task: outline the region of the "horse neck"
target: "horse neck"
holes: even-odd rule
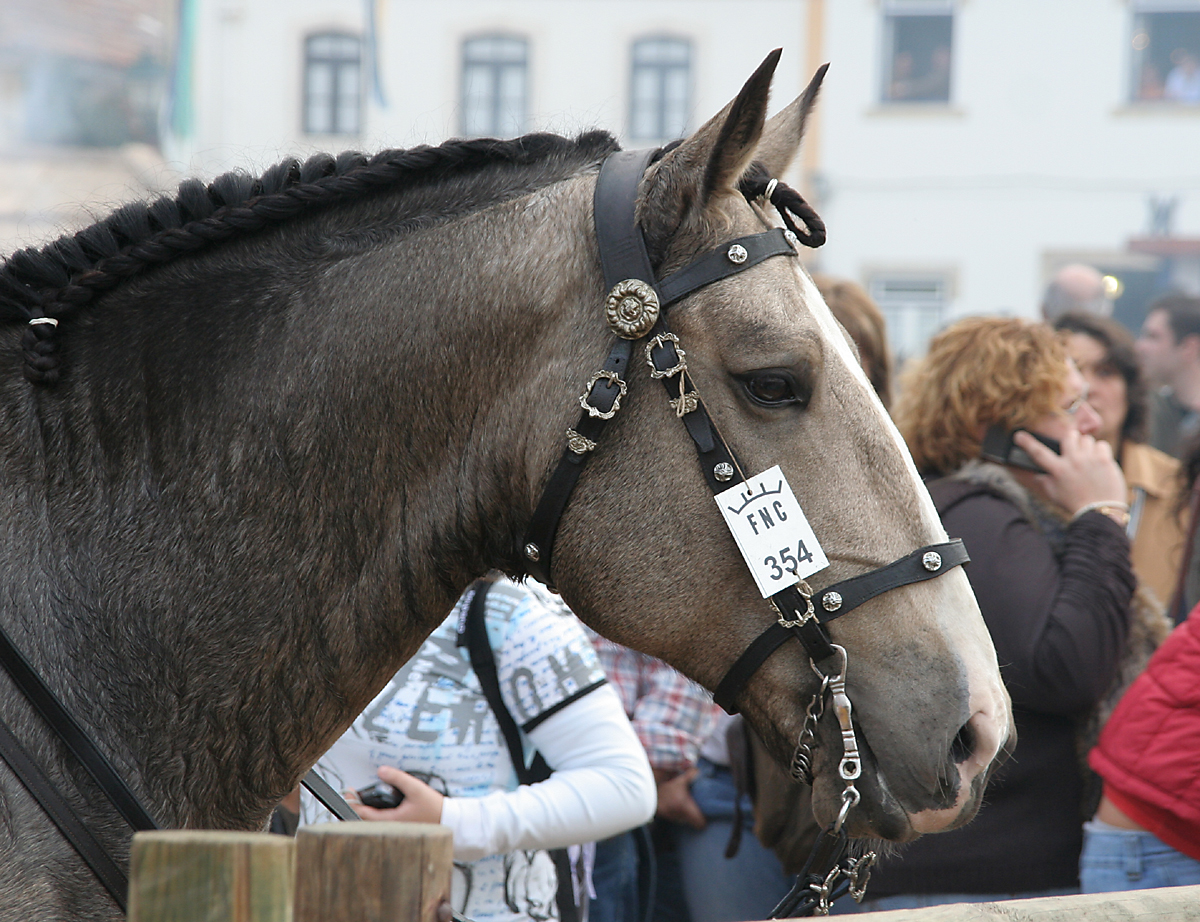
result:
[[[73,349],[77,387],[62,408],[40,419],[51,498],[60,591],[68,568],[98,575],[72,586],[64,613],[71,639],[56,657],[39,655],[101,737],[124,738],[139,756],[128,761],[166,823],[241,825],[260,816],[337,735],[442,618],[470,579],[510,560],[534,503],[532,473],[547,468],[553,449],[541,433],[564,431],[571,413],[561,396],[601,356],[603,331],[572,316],[599,281],[587,236],[587,179],[564,183],[386,244],[282,290],[238,292],[238,273],[183,287],[184,273],[170,273],[127,293],[114,292],[108,316],[96,315],[91,338]],[[87,650],[101,650],[122,680],[64,681]],[[187,336],[196,319],[160,306],[158,322],[145,326],[146,304],[172,300],[203,300],[205,336]],[[137,699],[151,693],[165,705],[147,718]],[[231,792],[230,766],[252,789]],[[226,269],[245,253],[213,257]],[[118,592],[105,579],[112,573],[126,574]],[[94,683],[86,696],[71,689]]]

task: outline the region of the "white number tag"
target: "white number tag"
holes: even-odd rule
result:
[[[717,495],[715,499],[763,597],[767,598],[828,566],[828,562],[785,477],[777,465]]]

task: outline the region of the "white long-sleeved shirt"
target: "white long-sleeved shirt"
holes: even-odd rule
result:
[[[605,838],[648,821],[656,807],[655,783],[646,756],[578,621],[540,590],[500,580],[488,592],[485,618],[505,704],[520,728],[527,759],[537,750],[555,772],[547,781],[520,787],[503,736],[470,666],[466,648],[457,645],[459,619],[470,599],[466,597],[317,765],[317,770],[338,790],[372,784],[377,766],[390,763],[415,775],[446,795],[441,821],[453,831],[456,866],[452,899],[456,908],[478,922],[516,922],[555,915],[556,877],[546,850]],[[328,817],[304,795],[301,821],[314,823]]]

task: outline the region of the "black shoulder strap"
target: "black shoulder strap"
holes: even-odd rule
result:
[[[479,680],[484,694],[503,734],[519,783],[525,785],[544,780],[550,776],[551,770],[539,753],[535,752],[531,765],[526,767],[523,747],[518,727],[502,698],[494,655],[487,635],[486,624],[486,598],[491,582],[479,579],[474,585],[474,591],[460,630],[460,639],[465,639],[472,668]],[[549,854],[555,866],[557,881],[557,901],[560,922],[580,922],[580,912],[575,900],[571,863],[565,849],[551,849]]]
[[[502,698],[494,655],[486,632],[486,597],[491,584],[484,579],[475,583],[461,633],[466,642],[472,668],[479,680],[486,699],[499,724],[520,784],[532,784],[549,777],[551,772],[539,753],[535,753],[532,766],[526,767],[524,750],[518,727]]]

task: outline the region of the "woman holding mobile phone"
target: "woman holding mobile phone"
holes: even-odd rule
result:
[[[1076,730],[1112,686],[1129,633],[1135,580],[1131,567],[1125,480],[1108,444],[1095,438],[1100,419],[1087,400],[1087,385],[1050,327],[1017,319],[969,318],[952,325],[932,340],[927,356],[905,377],[896,409],[897,422],[950,535],[962,538],[972,559],[966,571],[994,641],[1013,705],[1018,739],[1013,757],[996,771],[978,818],[960,830],[919,839],[893,858],[880,859],[864,911],[1077,892],[1085,782],[1076,746]],[[981,459],[983,436],[993,426],[1016,431],[1011,440],[1043,473]],[[1058,443],[1057,453],[1032,434]]]
[[[1089,401],[1101,420],[1094,437],[1109,443],[1127,481],[1131,517],[1127,530],[1132,545],[1131,559],[1140,583],[1150,587],[1164,606],[1172,601],[1182,563],[1187,514],[1180,501],[1181,474],[1179,461],[1145,442],[1148,419],[1147,392],[1135,352],[1133,335],[1115,320],[1092,314],[1066,313],[1054,322],[1067,352],[1089,385]]]

